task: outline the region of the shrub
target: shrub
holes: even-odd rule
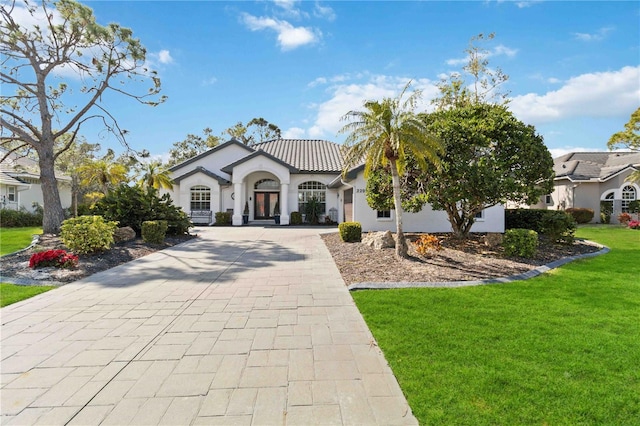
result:
[[[428,234],[422,234],[413,244],[418,254],[423,256],[427,256],[431,255],[433,251],[438,251],[443,250],[439,239],[435,236]]]
[[[542,218],[549,212],[553,212],[553,210],[537,209],[507,209],[505,212],[505,229],[529,229],[540,233],[542,229],[542,224],[541,226]]]
[[[59,249],[57,250],[49,250],[36,253],[31,256],[29,262],[29,268],[38,268],[51,266],[59,268],[71,269],[76,267],[79,261],[78,256]]]
[[[634,201],[630,201],[628,207],[630,213],[640,213],[640,200],[632,200]]]
[[[628,222],[628,226],[631,230],[632,229],[640,230],[640,221],[636,220],[632,220]]]
[[[631,215],[627,213],[620,213],[617,218],[620,224],[624,225],[626,226],[632,219]]]
[[[291,213],[290,218],[290,224],[293,225],[298,225],[302,224],[302,214],[299,212],[295,211]]]
[[[165,238],[168,226],[168,222],[165,220],[158,220],[156,221],[146,221],[142,223],[142,237],[145,242],[152,244],[162,244]]]
[[[315,197],[310,197],[305,205],[305,218],[306,222],[314,225],[318,225],[320,216],[322,213],[322,205],[319,200],[319,199]]]
[[[525,229],[510,229],[505,232],[502,244],[504,248],[506,256],[517,256],[526,258],[530,258],[534,256],[537,250],[538,242],[538,235],[536,231]]]
[[[19,210],[5,209],[0,209],[0,221],[1,227],[27,227],[42,226],[43,221],[43,217],[41,213],[34,212],[34,213],[28,211],[24,209]]]
[[[74,252],[82,254],[91,253],[107,250],[114,242],[113,236],[118,224],[114,221],[106,221],[100,216],[79,216],[81,217],[68,219],[62,222],[60,237],[63,243]]]
[[[565,210],[565,211],[573,216],[573,217],[578,224],[583,224],[588,223],[594,218],[594,213],[593,209],[583,208],[569,208]]]
[[[226,225],[231,225],[232,223],[232,214],[229,212],[216,212],[215,215],[215,225],[221,226]]]
[[[574,234],[577,226],[573,216],[563,211],[548,211],[551,213],[544,215],[541,223],[542,229],[542,234],[548,237],[553,242],[557,243],[572,244],[574,240]]]
[[[342,241],[347,242],[360,242],[362,238],[362,228],[360,222],[343,222],[338,225],[339,233]]]
[[[610,224],[610,215],[603,212],[601,212],[600,215],[601,223],[604,224]]]
[[[121,185],[107,194],[104,198],[97,202],[93,208],[94,214],[102,215],[106,220],[117,221],[122,227],[129,226],[135,230],[137,235],[141,235],[143,221],[151,220],[165,220],[169,223],[167,233],[171,235],[181,235],[187,233],[192,224],[187,214],[173,203],[168,193],[159,197],[157,189],[150,187],[146,189]]]

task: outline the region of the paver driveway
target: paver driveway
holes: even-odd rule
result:
[[[2,309],[1,348],[1,424],[274,424],[417,424],[397,383],[354,304],[329,253],[315,229],[241,227],[237,228],[199,228],[200,238],[151,255]]]

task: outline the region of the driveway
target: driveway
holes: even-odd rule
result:
[[[239,227],[198,228],[198,238],[1,309],[1,424],[237,424],[272,425],[295,424],[417,424],[394,377],[345,286],[331,257],[315,229]]]

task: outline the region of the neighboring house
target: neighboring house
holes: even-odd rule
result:
[[[640,169],[640,152],[578,152],[564,155],[553,160],[555,173],[554,192],[542,197],[541,201],[531,208],[558,209],[563,210],[569,208],[588,208],[594,210],[594,218],[592,222],[600,222],[601,205],[611,213],[611,223],[617,223],[618,214],[629,211],[629,204],[633,201],[638,199],[640,192],[640,186],[636,183],[632,183],[626,180],[632,172]]]
[[[40,181],[38,162],[28,157],[20,157],[11,153],[7,158],[0,163],[0,208],[33,211],[36,203],[41,206],[43,205],[43,196]],[[63,208],[69,208],[71,205],[71,178],[57,173],[58,187]],[[6,151],[0,150],[0,158],[4,157]]]
[[[249,208],[249,220],[253,222],[268,221],[273,224],[274,208],[277,203],[281,214],[280,225],[289,225],[291,212],[304,213],[306,203],[313,197],[320,201],[322,210],[321,221],[327,217],[335,222],[354,221],[360,222],[364,231],[385,230],[395,230],[395,211],[375,211],[367,205],[365,190],[366,184],[362,167],[353,168],[345,176],[341,176],[343,165],[342,146],[332,142],[321,140],[278,139],[257,144],[249,147],[234,139],[170,168],[174,182],[173,191],[168,191],[175,203],[194,218],[203,218],[206,223],[215,222],[215,212],[231,212],[233,226],[241,225],[245,202]],[[426,205],[421,213],[403,213],[404,230],[408,232],[451,232],[451,227],[444,212],[432,210]],[[496,206],[482,212],[473,227],[472,232],[504,232],[504,206]]]

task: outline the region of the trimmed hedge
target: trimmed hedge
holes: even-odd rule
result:
[[[24,210],[0,209],[0,226],[5,228],[16,227],[27,227],[42,226],[43,222],[43,218],[42,213],[34,213]]]
[[[168,227],[168,222],[165,220],[156,220],[154,221],[144,221],[142,224],[142,237],[145,242],[152,244],[162,244],[164,241]]]
[[[568,208],[564,211],[572,215],[575,220],[578,224],[582,224],[589,223],[593,219],[594,215],[593,209],[585,208]]]
[[[81,254],[93,253],[109,249],[114,243],[113,235],[118,225],[116,221],[106,221],[100,216],[80,216],[80,217],[68,219],[62,222],[60,237],[63,243],[74,252]]]
[[[295,211],[291,213],[290,218],[290,224],[293,225],[300,225],[303,223],[302,218],[302,214],[299,212]]]
[[[564,211],[539,209],[507,209],[505,212],[505,227],[507,230],[512,229],[530,229],[549,238],[554,242],[567,243],[569,244],[573,242],[576,223],[572,215]]]
[[[231,225],[232,223],[232,214],[229,212],[216,212],[215,215],[215,225],[220,226]]]
[[[360,222],[343,222],[338,225],[338,227],[341,239],[345,242],[360,242],[362,237],[362,228]]]
[[[534,256],[537,250],[538,242],[538,233],[535,231],[527,229],[510,229],[505,232],[502,244],[504,248],[506,257],[517,256],[526,258],[530,258]]]

